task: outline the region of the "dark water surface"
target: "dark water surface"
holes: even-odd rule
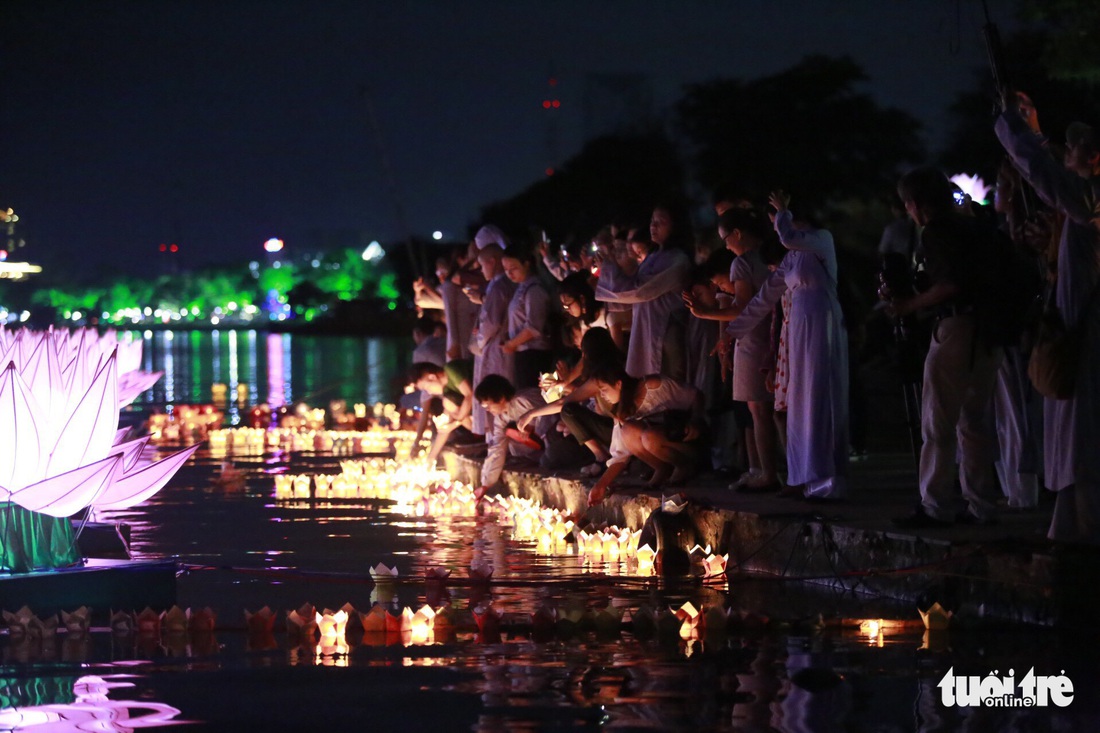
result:
[[[240,408],[266,402],[276,406],[302,401],[324,408],[333,399],[343,399],[349,404],[391,402],[400,389],[398,382],[409,361],[413,340],[375,337],[291,335],[249,330],[128,332],[131,338],[143,340],[144,370],[164,372],[164,377],[138,401],[150,404],[212,402],[212,384],[225,384],[230,400],[227,423],[238,424]]]
[[[175,556],[190,569],[178,582],[179,606],[212,609],[218,617],[215,632],[146,636],[95,630],[86,637],[19,641],[0,636],[0,729],[120,731],[184,722],[196,730],[317,731],[370,730],[432,731],[617,730],[728,731],[1097,730],[1095,655],[1081,653],[1084,642],[1048,631],[959,624],[931,638],[912,625],[874,637],[823,619],[893,618],[913,622],[917,611],[868,598],[764,578],[706,585],[692,578],[639,577],[618,563],[589,565],[572,555],[542,556],[490,517],[420,518],[398,513],[391,502],[362,500],[274,502],[274,473],[339,472],[337,458],[305,454],[233,459],[248,478],[242,488],[219,487],[220,461],[202,450],[168,487],[143,506],[102,518],[131,524],[135,556]],[[347,603],[366,613],[376,600],[390,608],[448,607],[453,630],[429,645],[349,628],[342,654],[297,641],[285,633],[285,612],[306,603],[335,609]],[[354,401],[385,399],[382,388],[400,358],[393,342],[340,341],[320,344],[311,358],[299,354],[295,336],[288,371],[271,368],[292,400],[326,379],[343,383],[337,396]],[[950,668],[968,676],[1015,669],[1019,678],[1032,666],[1038,674],[1069,676],[1077,693],[1071,706],[1008,710],[946,708],[936,685]],[[597,625],[582,612],[678,608],[688,600],[697,607],[729,607],[736,621],[684,640],[675,625]],[[185,353],[186,369],[172,357],[171,400],[194,402],[213,374],[231,384],[224,351],[213,361],[205,334]],[[264,374],[274,352],[258,347],[267,337],[237,335],[236,379],[256,385],[250,394],[268,396],[275,385],[241,369],[242,353]],[[278,612],[274,635],[248,634],[243,613],[266,605]],[[400,570],[392,597],[374,585],[367,570],[380,562]],[[489,603],[504,614],[498,631],[478,629],[470,610]],[[542,626],[531,619],[542,605],[579,620]],[[469,566],[492,565],[494,582],[486,588],[468,581]],[[436,566],[453,570],[446,586],[427,585],[423,572]],[[297,373],[306,363],[327,371],[306,379]],[[167,357],[153,354],[155,368],[168,368]]]

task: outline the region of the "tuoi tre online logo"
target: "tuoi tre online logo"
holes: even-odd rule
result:
[[[1045,707],[1052,704],[1059,707],[1066,707],[1072,703],[1074,696],[1073,684],[1063,671],[1058,675],[1034,675],[1034,668],[1030,669],[1024,677],[1017,681],[1011,668],[1006,676],[999,677],[996,669],[984,677],[955,675],[952,666],[937,684],[941,693],[941,703],[949,707]]]

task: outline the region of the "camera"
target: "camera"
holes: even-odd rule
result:
[[[910,297],[916,293],[916,285],[914,275],[907,257],[901,253],[889,252],[882,255],[878,278],[880,285],[878,292],[880,298],[888,301],[897,298],[905,298]]]

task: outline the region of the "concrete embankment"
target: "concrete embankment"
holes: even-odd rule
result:
[[[720,554],[729,553],[728,572],[733,583],[740,576],[766,577],[833,589],[869,599],[887,599],[924,608],[937,601],[964,618],[1045,625],[1082,625],[1090,612],[1080,601],[1079,589],[1100,582],[1100,555],[1092,551],[1053,545],[1045,539],[1051,504],[1046,500],[1036,509],[1002,512],[993,526],[959,525],[938,529],[897,530],[890,519],[910,512],[918,499],[912,458],[902,454],[879,454],[853,465],[851,497],[840,503],[818,504],[776,496],[737,493],[727,488],[728,479],[704,477],[677,488],[690,502],[683,511],[691,531],[678,533],[683,543],[710,544]],[[546,474],[531,466],[508,467],[496,491],[532,499],[575,515],[581,525],[615,525],[639,530],[661,506],[661,495],[636,489],[617,490],[600,507],[586,508],[587,484],[575,473]],[[481,461],[448,452],[445,464],[454,478],[476,484]]]

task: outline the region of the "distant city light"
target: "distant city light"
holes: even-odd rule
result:
[[[437,230],[432,233],[432,238],[437,241],[441,240],[443,237],[443,232],[441,231]]]
[[[266,252],[273,253],[278,252],[282,250],[284,246],[283,240],[273,237],[264,242],[264,248]]]

